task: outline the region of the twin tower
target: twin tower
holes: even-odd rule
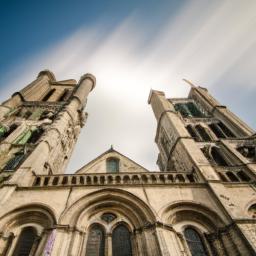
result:
[[[85,123],[87,115],[84,111],[89,93],[94,89],[96,81],[94,75],[88,74],[81,77],[78,83],[74,80],[57,81],[52,72],[46,70],[40,72],[37,79],[0,105],[0,256],[23,255],[43,255],[62,256],[66,255],[109,256],[152,255],[179,256],[240,255],[256,255],[256,136],[254,131],[208,93],[207,89],[192,85],[188,98],[166,98],[163,92],[151,90],[148,102],[152,107],[157,122],[156,141],[159,151],[157,162],[160,172],[150,172],[119,152],[110,149],[83,167],[74,174],[68,175],[64,173],[81,129]]]

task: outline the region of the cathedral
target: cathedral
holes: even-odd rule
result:
[[[187,98],[166,98],[163,91],[151,90],[147,103],[152,107],[157,124],[155,139],[159,152],[157,162],[160,171],[154,172],[148,170],[123,154],[111,148],[82,167],[73,174],[64,174],[81,129],[87,122],[86,104],[90,93],[96,85],[96,78],[90,74],[83,75],[78,82],[74,79],[57,81],[52,71],[44,70],[39,73],[36,79],[0,105],[0,256],[7,256],[216,256],[245,256],[256,255],[256,133],[227,108],[212,97],[206,88],[198,87],[187,81],[192,86]]]

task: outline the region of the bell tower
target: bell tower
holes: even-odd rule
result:
[[[253,163],[256,159],[256,138],[253,130],[234,114],[225,106],[220,104],[215,98],[213,98],[205,88],[195,86],[190,81],[184,80],[192,86],[188,98],[175,98],[167,99],[163,92],[152,90],[149,97],[149,100],[158,123],[157,131],[155,140],[159,149],[159,154],[157,163],[161,171],[195,171],[198,175],[207,180],[219,180],[224,181],[235,180],[250,181],[256,172],[256,167]]]
[[[13,94],[11,98],[4,102],[0,106],[0,182],[8,179],[12,183],[20,183],[25,184],[31,175],[36,174],[62,174],[65,170],[78,137],[81,128],[85,123],[87,115],[84,111],[88,96],[95,86],[96,81],[94,76],[90,74],[86,74],[81,77],[78,83],[74,80],[57,81],[53,73],[47,70],[39,72],[38,78],[21,90]]]

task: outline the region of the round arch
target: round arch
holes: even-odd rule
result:
[[[181,222],[191,222],[198,223],[203,226],[208,230],[213,232],[217,229],[225,226],[225,221],[214,211],[208,207],[202,204],[191,201],[177,201],[173,203],[164,207],[160,210],[159,214],[164,223],[166,223],[174,225]]]
[[[0,230],[4,230],[3,231],[8,233],[9,232],[17,227],[27,225],[25,224],[31,223],[35,224],[35,227],[50,228],[57,223],[56,220],[55,215],[52,209],[51,209],[47,206],[40,204],[28,204],[30,205],[26,205],[14,209],[0,217]],[[36,228],[38,233],[39,232],[39,228]]]

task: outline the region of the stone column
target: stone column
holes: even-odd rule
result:
[[[146,255],[151,256],[162,256],[162,252],[161,251],[158,243],[157,236],[155,228],[148,228],[150,229],[145,229],[143,233],[144,233],[146,243],[147,253]]]
[[[58,255],[65,256],[69,256],[68,254],[68,250],[70,243],[70,235],[68,231],[68,227],[64,226],[66,227],[62,226],[64,227],[57,227],[56,230],[56,234],[55,239],[52,250],[51,255],[57,256]]]
[[[105,241],[105,250],[107,250],[107,256],[112,256],[112,238],[111,234],[106,234]]]
[[[0,256],[5,256],[8,251],[10,248],[13,238],[13,234],[11,233],[7,235],[4,235],[3,233],[1,234],[0,235]]]

